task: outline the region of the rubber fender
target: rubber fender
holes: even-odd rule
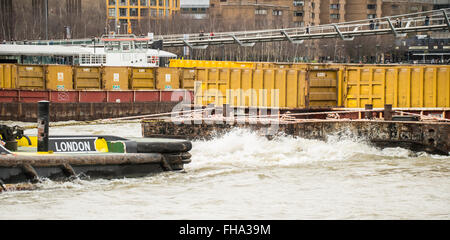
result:
[[[140,153],[174,153],[187,152],[191,150],[192,148],[192,143],[189,141],[177,141],[171,142],[167,141],[169,142],[137,142],[137,152]]]
[[[181,152],[183,153],[173,154],[163,154],[163,156],[164,160],[162,164],[165,169],[168,170],[183,170],[183,165],[191,162],[190,158],[191,156],[191,154],[186,152]]]

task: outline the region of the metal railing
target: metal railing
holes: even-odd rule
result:
[[[291,28],[248,31],[224,32],[203,33],[203,35],[199,33],[167,35],[163,35],[155,36],[153,41],[163,40],[163,47],[181,47],[188,46],[192,48],[205,48],[210,45],[234,44],[238,44],[242,46],[252,46],[258,42],[291,41],[289,42],[300,44],[305,40],[314,39],[335,38],[339,38],[343,40],[352,40],[358,36],[383,35],[392,34],[398,37],[402,37],[411,32],[444,31],[450,31],[450,8],[392,16],[339,23],[322,25]],[[28,41],[25,44],[41,45],[89,45],[93,44],[92,39],[76,39],[72,40],[64,40]],[[23,42],[17,42],[17,44],[24,44]],[[101,40],[98,45],[102,45]]]
[[[437,10],[392,16],[340,23],[296,28],[275,29],[252,31],[224,32],[210,34],[206,32],[202,37],[200,33],[192,34],[183,34],[156,36],[155,40],[163,40],[165,47],[176,47],[187,46],[195,48],[209,45],[232,44],[239,44],[243,46],[253,46],[249,43],[263,42],[284,41],[289,41],[293,43],[301,43],[305,40],[312,39],[335,38],[340,38],[343,40],[353,40],[354,37],[359,36],[394,34],[397,37],[402,37],[411,32],[441,31],[450,30],[450,24],[449,20],[450,8]]]

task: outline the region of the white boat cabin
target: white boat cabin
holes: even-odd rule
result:
[[[97,66],[101,65],[106,66],[124,66],[147,67],[156,67],[160,66],[161,58],[175,58],[176,55],[165,51],[148,48],[150,39],[145,37],[139,38],[134,35],[108,35],[103,37],[102,35],[101,42],[103,42],[103,46],[99,48],[96,47],[90,48],[90,53],[80,53],[79,58],[79,62],[80,66]]]

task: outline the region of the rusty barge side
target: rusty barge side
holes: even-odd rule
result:
[[[108,90],[95,91],[91,90],[87,91],[77,90],[67,91],[45,90],[0,89],[0,120],[5,120],[35,122],[37,118],[37,107],[36,103],[43,100],[51,102],[50,113],[52,121],[66,121],[70,120],[85,121],[100,119],[115,118],[162,113],[170,112],[179,101],[193,98],[193,91],[179,90],[159,90],[107,91]]]
[[[54,103],[52,102],[50,106],[50,118],[54,121],[67,121],[71,120],[80,121],[89,121],[99,119],[117,118],[124,117],[163,113],[170,112],[178,102],[135,102],[115,103],[109,102],[69,103]],[[13,102],[5,103],[0,102],[0,120],[22,121],[29,122],[35,122],[37,118],[37,110],[36,103]]]
[[[362,139],[380,147],[394,147],[398,146],[410,149],[416,151],[423,151],[438,154],[448,155],[450,151],[450,144],[449,133],[450,135],[449,123],[441,122],[397,121],[369,120],[303,120],[294,122],[262,123],[251,124],[247,121],[243,123],[228,123],[208,121],[201,121],[201,124],[193,124],[193,122],[186,121],[182,123],[176,123],[169,120],[153,119],[144,119],[141,123],[144,137],[161,137],[161,136],[191,139],[209,139],[215,136],[219,136],[229,131],[234,128],[244,128],[256,131],[266,136],[270,135],[284,134],[296,137],[311,139],[327,140],[328,136],[333,136]]]

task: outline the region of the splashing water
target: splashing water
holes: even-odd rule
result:
[[[37,190],[0,193],[0,219],[282,219],[448,219],[450,215],[450,158],[446,156],[431,155],[426,153],[416,153],[400,148],[379,149],[359,140],[330,137],[328,141],[311,140],[286,136],[280,136],[270,140],[247,130],[237,129],[208,141],[193,141],[192,162],[185,166],[185,172],[168,172],[143,178],[104,180],[75,180],[71,182],[57,182],[46,180],[39,184]],[[111,125],[94,126],[71,126],[54,128],[59,134],[103,134],[110,133]],[[128,123],[114,126],[116,136],[140,137],[140,123]]]

